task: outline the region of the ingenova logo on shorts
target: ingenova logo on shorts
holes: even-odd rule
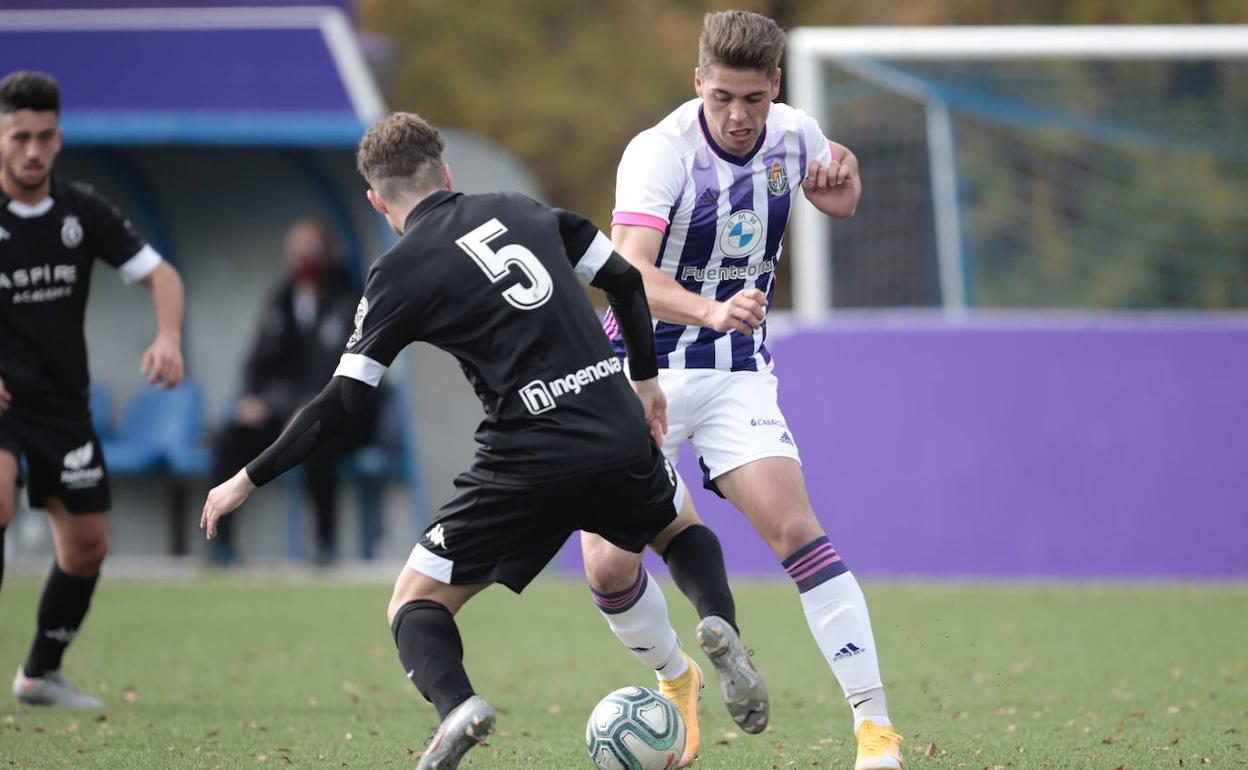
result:
[[[622,372],[623,368],[621,361],[614,356],[550,381],[535,380],[519,389],[519,394],[527,410],[535,415],[554,410],[556,399],[569,393],[579,394],[585,386]]]

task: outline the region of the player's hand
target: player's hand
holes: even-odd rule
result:
[[[762,325],[767,304],[766,295],[758,289],[750,288],[739,291],[729,299],[716,304],[709,317],[706,326],[720,332],[735,331],[750,337],[754,330]]]
[[[245,468],[241,470],[228,480],[210,490],[201,515],[200,529],[205,530],[206,538],[210,540],[216,536],[218,523],[221,518],[238,508],[256,488],[247,474]]]
[[[843,218],[853,216],[861,191],[861,182],[859,178],[857,157],[850,153],[839,160],[834,159],[826,166],[813,159],[809,164],[807,174],[801,184],[805,196],[819,211],[834,217]]]
[[[164,389],[171,389],[180,383],[184,375],[184,365],[178,340],[164,335],[158,335],[154,342],[143,354],[141,360],[141,372],[150,386],[154,384]]]
[[[631,384],[642,403],[645,417],[650,429],[651,435],[657,445],[662,446],[664,436],[667,431],[667,418],[666,414],[667,404],[665,395],[659,385],[657,376],[646,380],[635,381]]]
[[[9,409],[12,399],[4,384],[3,378],[0,378],[0,414],[2,414]]]
[[[269,410],[263,399],[255,395],[249,394],[240,398],[237,403],[234,412],[235,421],[245,427],[257,428],[269,419]]]

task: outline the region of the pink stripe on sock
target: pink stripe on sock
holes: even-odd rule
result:
[[[790,576],[793,580],[798,581],[811,575],[831,565],[841,561],[840,555],[835,555],[830,558],[825,559],[813,564],[808,568],[799,573],[790,572]]]
[[[836,551],[829,543],[825,543],[810,552],[797,561],[786,567],[786,571],[791,575],[796,571],[802,569],[813,560],[821,558],[829,554],[836,556]]]
[[[657,230],[661,233],[665,233],[668,225],[667,221],[660,217],[642,213],[618,211],[613,213],[612,225],[631,225],[649,227]]]
[[[610,597],[594,592],[595,600],[600,609],[609,612],[626,610],[636,603],[647,586],[648,582],[646,573],[644,571],[639,574],[639,579],[632,588],[622,595]]]

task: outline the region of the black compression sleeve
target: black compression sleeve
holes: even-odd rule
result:
[[[307,459],[319,449],[347,431],[353,421],[365,412],[377,389],[357,380],[335,375],[320,394],[299,411],[276,440],[246,467],[247,474],[256,486],[261,486]]]
[[[651,316],[640,272],[614,251],[598,272],[591,284],[605,291],[615,316],[628,351],[630,377],[636,381],[645,380],[657,376],[658,371],[656,347]]]

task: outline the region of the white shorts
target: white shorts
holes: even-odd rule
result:
[[[664,437],[663,452],[674,467],[683,443],[692,442],[704,475],[703,484],[707,489],[719,493],[713,482],[720,475],[756,460],[769,457],[789,457],[800,463],[800,457],[792,432],[778,406],[776,377],[769,372],[729,371],[703,369],[672,369],[660,371],[660,383],[668,402],[668,430]],[[678,477],[674,503],[678,510],[683,503],[686,492],[683,480]]]

